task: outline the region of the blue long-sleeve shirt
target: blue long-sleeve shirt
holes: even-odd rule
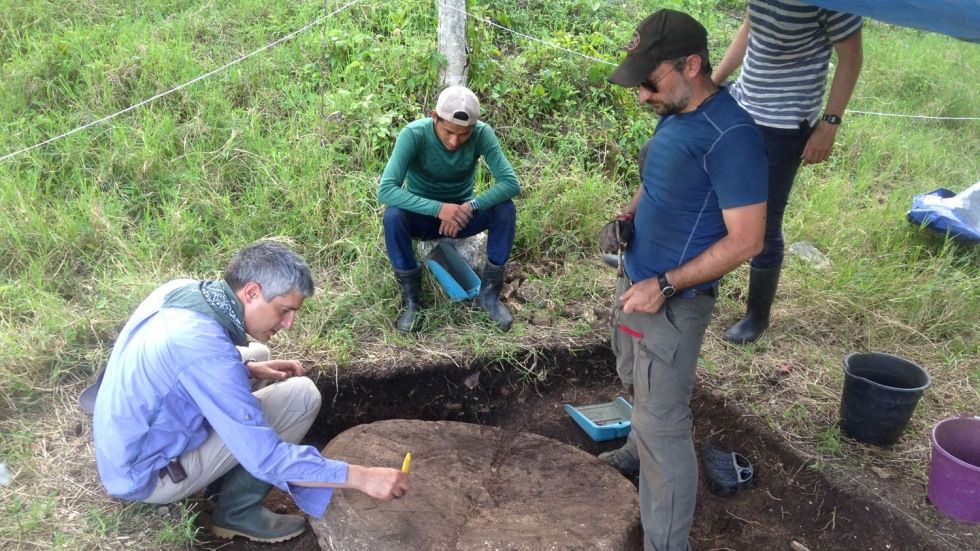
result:
[[[159,472],[171,459],[200,446],[213,429],[246,471],[292,495],[300,509],[316,518],[323,515],[332,495],[332,489],[291,486],[289,481],[346,482],[348,463],[326,459],[314,447],[285,443],[274,429],[266,424],[261,404],[251,392],[247,370],[226,331],[213,318],[185,309],[161,307],[168,292],[191,281],[178,279],[157,289],[141,304],[120,333],[109,360],[95,406],[93,426],[97,464],[102,482],[110,495],[135,502],[150,497],[159,479]]]

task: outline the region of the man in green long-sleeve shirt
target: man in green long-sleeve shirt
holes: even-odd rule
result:
[[[515,235],[516,209],[512,200],[520,191],[518,180],[491,127],[479,121],[480,111],[479,101],[472,91],[462,86],[450,86],[441,93],[431,116],[410,123],[400,132],[378,187],[378,200],[387,206],[383,220],[387,252],[401,289],[403,310],[395,325],[402,332],[417,331],[420,320],[421,269],[416,260],[412,246],[412,239],[430,240],[442,237],[463,238],[488,230],[487,261],[482,277],[478,303],[503,331],[510,330],[513,316],[499,298],[507,263]],[[494,178],[494,185],[477,196],[473,191],[477,163],[482,155]]]

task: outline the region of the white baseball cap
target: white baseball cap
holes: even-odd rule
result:
[[[468,88],[458,85],[445,88],[439,96],[435,110],[437,115],[442,119],[463,126],[471,126],[476,124],[480,115],[480,104],[476,95]]]

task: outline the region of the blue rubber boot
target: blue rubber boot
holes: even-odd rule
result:
[[[267,543],[283,542],[302,534],[306,529],[306,520],[303,516],[276,514],[263,507],[262,501],[271,489],[271,485],[256,478],[239,465],[224,475],[220,493],[217,497],[217,504],[213,513],[211,531],[217,537],[231,539],[235,536],[241,536],[253,541]]]

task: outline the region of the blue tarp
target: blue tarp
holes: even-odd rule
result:
[[[934,230],[944,233],[949,233],[952,237],[975,241],[980,241],[980,181],[958,194],[946,189],[940,188],[929,193],[917,195],[913,198],[912,207],[907,216],[909,222],[924,225]]]
[[[973,42],[980,42],[980,2],[976,0],[803,0],[810,4],[837,11],[850,13],[897,25],[936,32]]]

